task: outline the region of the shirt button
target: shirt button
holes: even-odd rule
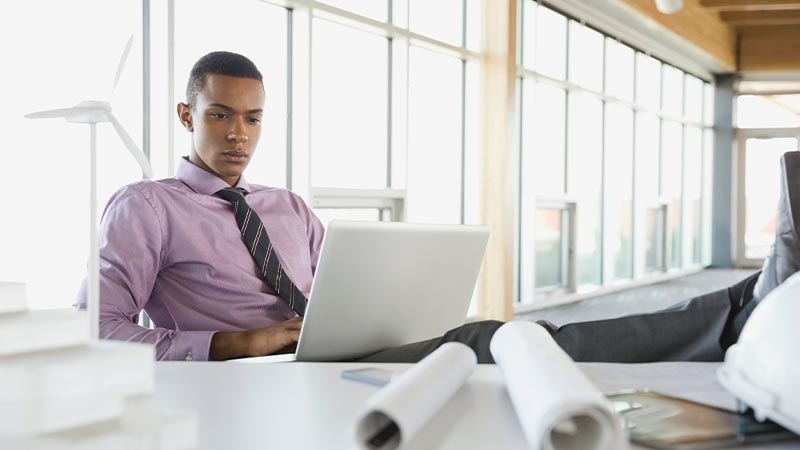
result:
[[[192,354],[190,353],[186,355],[185,360],[188,361],[192,361],[193,359]]]

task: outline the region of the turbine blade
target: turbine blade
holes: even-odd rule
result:
[[[83,113],[83,109],[73,108],[62,108],[58,109],[48,110],[26,114],[24,117],[30,119],[53,118],[67,118]]]
[[[124,49],[117,67],[116,73],[112,89],[112,95],[115,90],[120,78],[124,68],[126,61],[131,49],[133,41],[134,36],[135,35],[131,34]]]
[[[124,144],[140,166],[145,177],[149,179],[153,177],[153,172],[149,161],[144,154],[138,147],[134,141],[113,114],[109,113],[108,118],[120,137]]]

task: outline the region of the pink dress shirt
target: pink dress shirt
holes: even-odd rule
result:
[[[185,159],[180,160],[175,178],[133,183],[117,191],[106,206],[100,226],[100,338],[155,344],[158,360],[207,360],[212,336],[217,331],[236,331],[265,327],[295,316],[294,312],[259,275],[258,269],[242,240],[230,202],[213,195],[228,184]],[[248,192],[246,200],[261,219],[286,273],[305,295],[309,294],[324,233],[324,226],[299,196],[287,190],[248,184],[242,176],[236,186]],[[156,329],[148,329],[137,325],[140,310],[146,310]],[[75,303],[76,307],[86,307],[86,285],[84,281]]]

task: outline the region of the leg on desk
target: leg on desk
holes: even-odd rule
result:
[[[460,342],[472,348],[475,352],[479,363],[495,363],[488,346],[494,333],[504,323],[497,321],[481,321],[466,324],[451,330],[440,337],[383,350],[356,360],[360,362],[384,362],[415,363],[422,359],[441,345],[447,342]]]
[[[743,324],[756,305],[752,300],[752,289],[760,273],[755,273],[733,286],[693,298],[656,312],[632,315],[611,319],[568,324],[552,328],[551,333],[558,344],[576,361],[613,362],[698,361],[722,361],[726,349],[737,340]]]
[[[550,332],[557,344],[576,361],[613,362],[695,361],[721,361],[725,350],[737,340],[745,321],[756,305],[751,292],[759,274],[755,273],[731,287],[693,298],[656,312],[626,316],[612,319],[573,323],[557,327],[545,322],[540,323]],[[356,360],[360,362],[392,362],[413,363],[419,361],[445,342],[461,342],[472,348],[476,353],[479,363],[494,363],[489,344],[494,333],[504,323],[497,321],[481,321],[467,324],[451,330],[440,337],[383,350]]]

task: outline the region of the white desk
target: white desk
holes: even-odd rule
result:
[[[356,449],[352,428],[360,407],[378,388],[340,378],[342,369],[373,366],[378,364],[350,363],[295,363],[261,364],[186,362],[163,362],[156,365],[156,392],[166,407],[194,411],[198,414],[200,450],[249,449]],[[492,365],[480,365],[466,384],[419,435],[412,448],[465,450],[470,449],[526,449],[526,444],[498,368]],[[716,382],[713,372],[717,365],[705,363],[659,363],[655,364],[580,364],[581,368],[605,391],[626,387],[647,387],[667,393],[675,393],[677,373],[685,382],[680,389],[703,393],[713,401],[730,404],[733,400]],[[792,441],[773,445],[747,448],[751,450],[800,450],[800,442]],[[380,364],[393,370],[402,371],[408,364]]]

